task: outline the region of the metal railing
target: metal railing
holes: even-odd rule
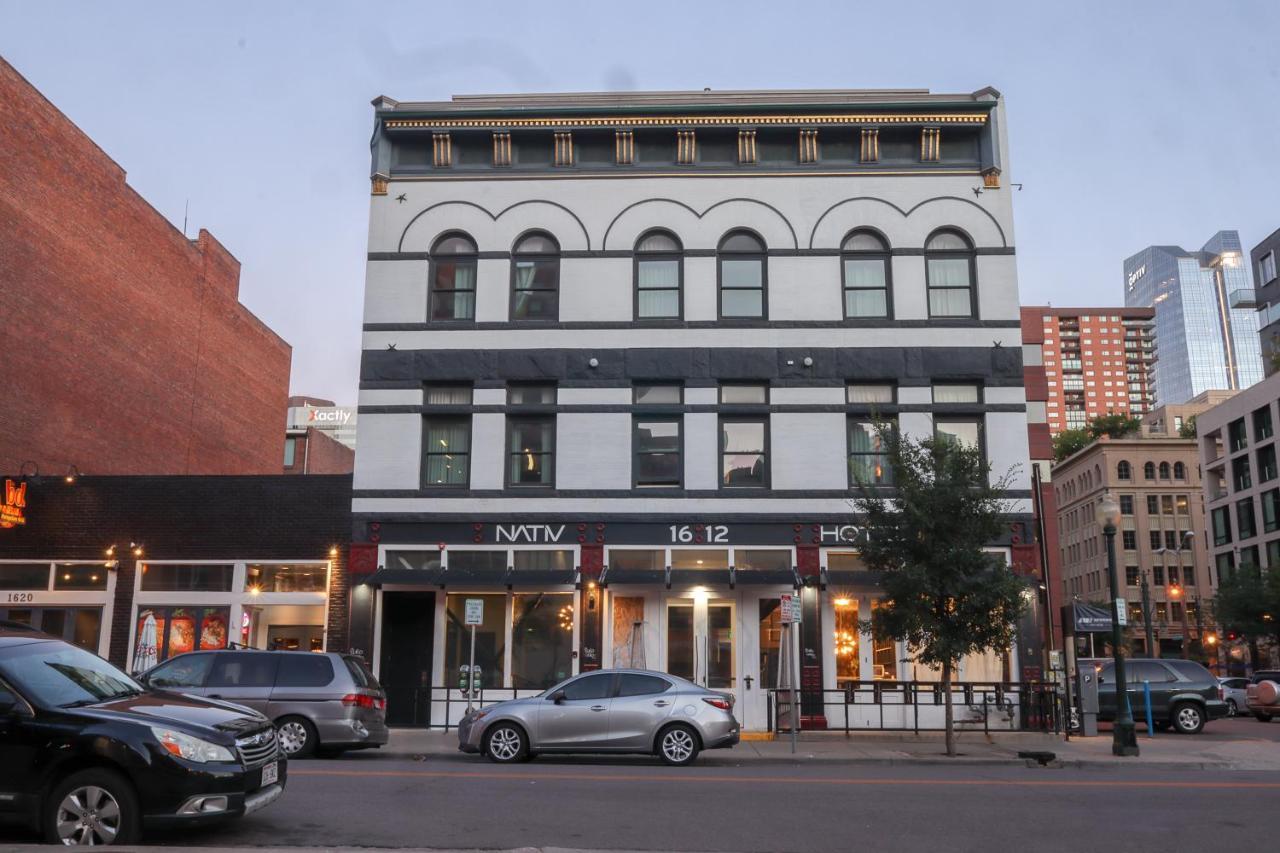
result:
[[[392,725],[449,730],[456,727],[467,706],[467,699],[459,688],[437,686],[426,688],[387,688],[389,712],[395,706],[393,714],[398,721]],[[539,695],[543,689],[498,688],[480,688],[472,700],[473,707],[479,708],[514,699]],[[413,709],[407,714],[402,713],[407,703]]]
[[[803,690],[798,693],[802,718],[819,707],[826,717],[826,730],[849,733],[857,731],[941,731],[945,729],[945,693],[941,683],[916,681],[855,681],[839,689]],[[1053,682],[953,682],[951,688],[956,730],[1062,732],[1066,704]],[[790,731],[791,700],[789,691],[769,689],[766,707],[767,731]]]

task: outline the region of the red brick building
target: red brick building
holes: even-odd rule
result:
[[[280,422],[287,395],[292,348],[238,302],[239,262],[204,229],[190,241],[125,183],[125,171],[6,62],[0,64],[0,259],[0,317],[4,317],[4,353],[0,373],[0,470],[62,474],[72,466],[84,473],[187,474],[279,473],[284,450]]]

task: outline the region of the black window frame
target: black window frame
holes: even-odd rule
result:
[[[513,243],[510,266],[508,320],[513,323],[522,324],[554,323],[559,322],[561,263],[562,251],[559,241],[548,232],[538,229],[522,233]],[[528,288],[518,292],[554,293],[552,316],[540,316],[532,318],[516,316],[516,284],[518,264],[521,260],[554,263],[555,283],[553,287]],[[556,248],[556,252],[520,252],[521,243],[532,237],[539,237],[549,240]]]
[[[504,487],[508,490],[520,492],[530,491],[543,492],[554,489],[556,480],[556,452],[558,440],[557,420],[554,414],[522,414],[507,414],[505,423],[506,433],[504,443],[506,451],[504,455]],[[540,456],[549,457],[550,471],[549,481],[544,483],[517,483],[512,480],[512,458],[525,452],[513,449],[516,425],[535,424],[551,424],[550,436],[551,446],[550,450],[540,450],[535,453]]]
[[[557,404],[558,396],[558,384],[554,382],[538,381],[513,381],[506,384],[506,405],[518,408],[522,410],[527,408],[532,409],[539,407],[551,407]],[[549,399],[535,402],[517,401],[513,399],[513,392],[520,391],[526,391],[536,389],[549,392]]]
[[[647,491],[663,489],[682,489],[684,485],[685,439],[684,420],[682,415],[649,415],[638,413],[632,415],[632,443],[631,448],[632,488]],[[675,424],[677,429],[677,447],[674,453],[677,458],[677,475],[675,483],[643,483],[640,479],[640,456],[645,456],[670,455],[671,451],[640,451],[640,423],[664,423]]]
[[[927,316],[931,319],[980,319],[976,268],[976,253],[973,240],[964,232],[954,227],[943,227],[931,232],[924,244]],[[969,294],[969,313],[964,315],[956,314],[935,314],[932,306],[931,295],[934,290],[959,290],[963,288],[951,286],[935,285],[931,282],[929,260],[959,259],[968,261],[969,279],[967,290]],[[934,239],[943,234],[954,235],[967,245],[967,250],[933,250],[928,247]]]
[[[760,320],[765,321],[769,320],[768,283],[768,245],[759,234],[749,229],[735,228],[726,233],[718,243],[716,254],[717,314],[718,320]],[[760,265],[760,278],[761,312],[758,316],[746,315],[725,315],[724,310],[724,290],[753,290],[757,288],[726,288],[724,284],[723,265],[725,260],[757,260]],[[760,247],[759,252],[726,251],[725,245],[729,240],[738,235],[744,235],[755,241]]]
[[[1270,404],[1257,409],[1252,412],[1252,419],[1255,436],[1255,441],[1261,441],[1273,436],[1274,431],[1271,413]]]
[[[1173,480],[1186,480],[1186,467],[1184,463],[1180,461],[1173,463]]]
[[[769,405],[771,398],[771,384],[766,381],[731,381],[720,383],[717,389],[717,404],[727,406],[760,406]],[[723,392],[726,387],[732,387],[739,388],[743,387],[760,388],[764,389],[764,400],[760,402],[725,402]]]
[[[654,407],[665,411],[664,407],[679,406],[684,404],[685,396],[685,387],[682,382],[674,381],[633,381],[632,388],[632,404],[643,408]],[[640,394],[641,389],[654,389],[656,388],[672,388],[677,390],[677,400],[673,402],[659,402],[641,401]]]
[[[1235,510],[1237,535],[1241,541],[1255,537],[1258,533],[1257,516],[1252,497],[1248,497],[1243,499],[1236,501]]]
[[[1143,464],[1143,477],[1145,481],[1156,481],[1156,467],[1154,462],[1149,461]]]
[[[842,239],[840,259],[841,293],[843,317],[847,320],[891,320],[895,318],[893,299],[893,292],[891,250],[888,240],[879,232],[873,229],[863,227],[852,230]],[[881,261],[883,269],[883,288],[872,288],[850,287],[848,282],[846,264],[848,260]],[[851,291],[865,291],[884,289],[885,309],[884,314],[874,315],[850,315],[848,298]],[[849,241],[858,236],[870,236],[880,244],[881,248],[876,250],[857,250],[845,248]]]
[[[938,427],[940,423],[966,423],[973,422],[978,426],[978,448],[982,460],[986,462],[988,458],[986,440],[985,417],[981,415],[953,415],[949,414],[944,416],[933,416],[933,438],[939,438]]]
[[[1158,468],[1159,480],[1171,480],[1171,465],[1166,461],[1164,461],[1159,464]]]
[[[474,438],[473,417],[469,414],[445,414],[425,413],[422,418],[422,456],[420,476],[421,488],[432,489],[466,490],[470,488],[472,446]],[[464,423],[466,428],[466,449],[463,453],[435,450],[430,438],[431,424],[440,422]],[[428,483],[429,457],[436,456],[454,456],[465,455],[465,468],[462,483]]]
[[[752,491],[767,490],[771,488],[771,440],[770,419],[768,415],[720,415],[717,421],[718,445],[718,459],[719,463],[717,477],[719,491]],[[723,427],[724,423],[759,423],[763,425],[763,449],[759,451],[733,451],[737,453],[758,453],[763,456],[763,482],[759,485],[729,485],[725,483],[726,435]]]
[[[1209,526],[1214,545],[1219,546],[1230,544],[1232,540],[1232,531],[1231,516],[1229,506],[1225,505],[1211,510]]]
[[[879,457],[884,459],[884,483],[871,483],[865,484],[872,488],[893,488],[893,479],[892,468],[888,465],[887,450],[864,452],[855,452],[853,448],[854,428],[869,425],[875,428],[875,422],[864,417],[856,415],[851,415],[846,418],[846,450],[848,482],[851,489],[858,489],[860,485],[854,476],[854,457],[873,459]],[[882,422],[889,424],[895,432],[899,429],[897,416],[881,418]]]
[[[1133,477],[1132,465],[1126,460],[1120,460],[1117,464],[1117,479],[1121,481],[1132,481]]]
[[[684,249],[682,241],[670,230],[663,228],[654,228],[646,231],[637,239],[633,253],[633,320],[637,322],[658,321],[681,321],[684,317]],[[641,316],[639,301],[642,290],[640,286],[640,264],[647,261],[675,261],[677,265],[677,284],[675,288],[677,295],[677,313],[673,316]],[[642,251],[638,248],[644,240],[658,233],[673,240],[678,248],[674,251]],[[668,291],[673,288],[647,288],[644,290]]]
[[[1122,516],[1131,516],[1135,515],[1134,498],[1133,494],[1123,494],[1118,496],[1120,511]]]
[[[1278,477],[1277,462],[1276,445],[1272,443],[1256,448],[1255,455],[1257,480],[1258,484],[1269,482]]]
[[[433,244],[429,255],[428,272],[427,323],[432,324],[455,323],[474,323],[478,293],[478,244],[470,235],[460,231],[452,231],[442,234]],[[471,292],[471,317],[435,318],[436,295],[445,293],[454,294]],[[455,266],[453,288],[438,288],[439,265],[447,260]],[[439,253],[439,247],[448,241],[456,239],[464,240],[471,245],[471,252],[456,252]],[[457,269],[460,264],[471,267],[472,273],[472,288],[457,288]]]
[[[1249,441],[1245,422],[1245,418],[1241,417],[1230,422],[1227,427],[1228,437],[1228,452],[1233,453],[1246,449],[1248,447]]]

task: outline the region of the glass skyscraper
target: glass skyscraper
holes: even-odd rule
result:
[[[1206,390],[1240,390],[1262,380],[1263,373],[1254,296],[1238,233],[1234,231],[1219,231],[1198,251],[1190,252],[1176,246],[1161,245],[1149,246],[1124,261],[1126,307],[1154,307],[1156,358],[1153,372],[1156,404],[1182,404]]]

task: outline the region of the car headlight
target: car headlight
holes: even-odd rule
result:
[[[479,709],[473,712],[470,718],[472,722],[478,721],[489,715],[491,713],[491,709],[485,708],[487,709]]]
[[[188,760],[201,763],[217,761],[224,762],[234,761],[235,757],[230,749],[175,730],[156,727],[150,727],[153,734],[159,742],[170,754]]]

